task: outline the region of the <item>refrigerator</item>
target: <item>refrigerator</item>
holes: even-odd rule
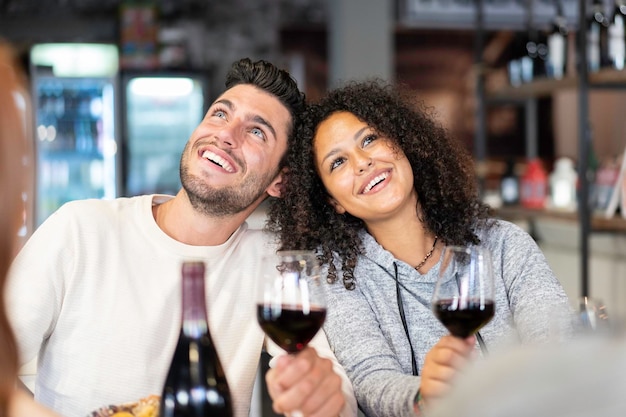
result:
[[[120,168],[120,131],[118,119],[119,107],[118,100],[119,55],[117,46],[110,44],[48,43],[34,45],[30,51],[30,71],[32,88],[35,128],[36,177],[35,192],[35,226],[39,225],[64,203],[72,200],[92,198],[105,199],[118,197],[121,185]]]
[[[206,111],[209,77],[201,72],[142,72],[123,71],[122,76],[123,116],[123,147],[124,195],[129,196],[156,193],[174,195],[181,188],[179,169],[181,154],[191,134],[202,120]]]

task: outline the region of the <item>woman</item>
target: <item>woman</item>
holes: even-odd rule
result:
[[[432,402],[446,393],[457,372],[478,348],[476,337],[453,338],[432,314],[430,304],[443,248],[447,245],[481,245],[491,250],[495,277],[496,311],[494,318],[480,331],[482,350],[504,343],[514,337],[524,343],[547,340],[549,336],[549,314],[556,309],[569,309],[568,299],[533,239],[514,224],[489,218],[489,210],[478,197],[471,157],[410,98],[409,93],[378,81],[349,84],[328,93],[319,103],[311,106],[299,134],[301,141],[288,151],[289,173],[284,177],[283,198],[273,202],[269,212],[268,227],[279,235],[283,249],[319,248],[321,259],[328,272],[328,314],[324,327],[331,345],[352,381],[360,406],[368,416],[408,416],[420,411],[421,405]]]
[[[21,193],[32,183],[31,174],[25,167],[24,162],[28,158],[27,139],[27,132],[30,122],[26,116],[28,108],[28,97],[19,78],[21,73],[16,69],[14,56],[8,45],[0,40],[0,187],[3,195],[0,201],[0,417],[52,417],[56,415],[39,405],[25,392],[16,388],[18,367],[17,346],[6,315],[5,301],[2,295],[6,274],[16,250],[18,230],[23,225],[24,204]]]

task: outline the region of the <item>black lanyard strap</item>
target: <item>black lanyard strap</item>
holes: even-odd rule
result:
[[[407,338],[410,348],[411,354],[412,374],[417,377],[419,374],[416,361],[415,359],[415,355],[410,336],[403,306],[401,291],[398,278],[398,272],[397,265],[394,261],[395,281],[396,284],[397,302],[400,316]]]

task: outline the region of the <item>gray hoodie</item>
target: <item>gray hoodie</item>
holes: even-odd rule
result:
[[[421,372],[426,353],[448,332],[432,313],[430,304],[441,260],[425,274],[420,274],[411,265],[399,260],[377,243],[371,235],[363,231],[361,235],[366,253],[359,258],[354,273],[357,287],[351,291],[345,289],[340,277],[334,284],[326,285],[328,312],[324,328],[331,346],[352,381],[359,406],[367,416],[414,416],[413,403],[420,384],[420,377],[412,375],[411,354],[410,345],[399,314],[396,281],[398,281],[409,334],[418,368]],[[495,317],[479,331],[489,351],[510,343],[540,343],[548,341],[553,323],[551,319],[556,311],[570,311],[569,300],[532,237],[516,225],[503,221],[497,221],[492,227],[477,232],[483,246],[491,250],[495,283]]]

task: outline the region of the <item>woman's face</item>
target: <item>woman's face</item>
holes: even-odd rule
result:
[[[388,138],[380,136],[370,127],[351,113],[343,111],[332,114],[318,125],[313,142],[316,168],[323,183],[331,198],[331,203],[339,214],[347,212],[367,223],[384,220],[405,211],[415,214],[417,198],[413,185],[413,173],[409,161],[401,150],[393,147],[393,143]]]

